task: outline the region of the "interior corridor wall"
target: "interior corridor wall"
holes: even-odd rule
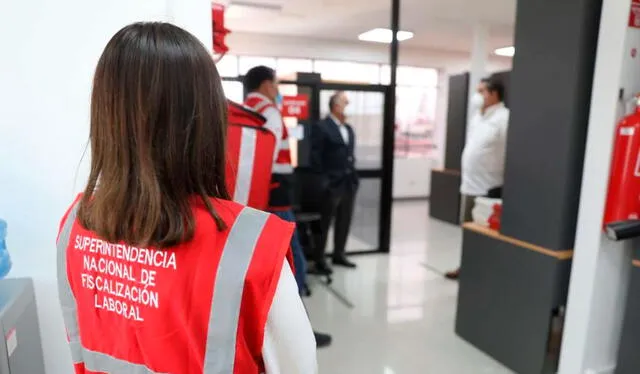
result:
[[[55,242],[60,218],[76,194],[83,189],[88,172],[89,155],[82,156],[88,141],[89,105],[92,75],[99,56],[110,37],[124,25],[136,21],[171,20],[192,31],[211,46],[209,1],[183,0],[172,2],[165,0],[114,0],[106,1],[84,0],[0,1],[0,41],[3,51],[0,61],[0,216],[9,222],[8,247],[14,263],[10,277],[32,277],[35,282],[46,367],[49,374],[69,373],[71,366],[57,294]]]

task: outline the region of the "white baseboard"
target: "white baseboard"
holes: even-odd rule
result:
[[[611,366],[611,367],[600,369],[587,369],[584,374],[614,374],[615,369],[616,367],[615,366]]]

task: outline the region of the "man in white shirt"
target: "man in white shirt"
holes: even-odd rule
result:
[[[461,175],[461,222],[467,222],[472,220],[471,214],[477,197],[501,198],[504,179],[504,171],[506,144],[506,138],[510,112],[504,105],[505,88],[503,84],[494,78],[484,78],[479,85],[477,92],[473,97],[471,102],[472,108],[477,108],[468,123],[466,141],[462,156]],[[446,273],[448,279],[458,279],[460,269]]]

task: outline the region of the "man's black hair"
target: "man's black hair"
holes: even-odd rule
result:
[[[489,92],[496,92],[500,101],[503,102],[505,97],[505,87],[503,83],[498,79],[493,76],[482,79],[482,83],[485,83]]]
[[[253,92],[259,89],[263,82],[268,81],[275,81],[276,75],[274,69],[264,66],[257,66],[250,69],[246,74],[243,79],[243,83],[244,87],[247,92]]]

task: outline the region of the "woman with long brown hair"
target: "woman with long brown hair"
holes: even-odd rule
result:
[[[167,23],[138,23],[123,28],[108,43],[96,67],[91,104],[91,170],[87,186],[62,219],[58,241],[58,284],[64,319],[76,373],[157,373],[252,374],[263,373],[310,374],[316,372],[315,347],[312,332],[286,257],[293,226],[273,216],[228,201],[225,179],[226,104],[217,70],[206,48],[190,33]]]

